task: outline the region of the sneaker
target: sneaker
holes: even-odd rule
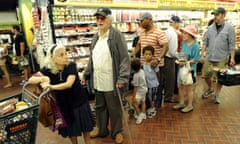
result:
[[[214,101],[215,104],[220,104],[220,101],[219,96],[215,96]]]
[[[202,93],[202,98],[207,98],[215,91],[213,90],[207,90],[203,95]]]
[[[153,108],[152,107],[151,112],[152,117],[156,116],[156,114],[157,112],[155,108]]]
[[[184,108],[186,105],[184,104],[178,103],[180,104],[178,104],[174,106],[173,105],[173,109],[177,110],[180,109]]]
[[[149,108],[147,111],[147,118],[152,118],[153,117],[152,110],[153,112],[153,108]]]
[[[144,119],[146,119],[146,114],[142,113],[140,113],[136,121],[136,124],[141,124]]]
[[[186,113],[187,113],[193,110],[193,106],[187,106],[181,110],[181,112]]]
[[[153,117],[151,112],[147,112],[147,118],[152,118]]]
[[[26,80],[21,80],[23,81],[19,84],[22,86],[28,81]]]
[[[134,117],[137,121],[138,115],[137,114],[134,114]]]
[[[140,114],[144,120],[148,118],[147,117],[145,113],[142,113]]]

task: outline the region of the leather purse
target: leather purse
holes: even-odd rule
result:
[[[41,98],[39,109],[39,117],[38,119],[41,124],[45,127],[49,127],[54,125],[55,122],[54,117],[54,113],[51,103],[51,101],[55,101],[53,97],[49,94],[44,96]]]

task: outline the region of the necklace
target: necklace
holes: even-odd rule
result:
[[[62,72],[61,70],[59,74],[60,81],[63,81]]]

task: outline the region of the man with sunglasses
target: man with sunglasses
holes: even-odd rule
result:
[[[98,27],[98,32],[93,38],[92,43],[90,49],[90,56],[89,63],[86,69],[84,74],[85,80],[90,80],[90,88],[94,89],[96,100],[96,110],[97,128],[93,132],[89,133],[92,138],[97,137],[104,137],[108,136],[109,132],[108,128],[109,120],[110,118],[111,132],[111,136],[118,144],[123,142],[123,137],[122,132],[123,128],[122,123],[122,112],[120,103],[120,99],[117,94],[117,90],[124,90],[124,88],[127,88],[129,79],[130,71],[130,60],[127,49],[127,45],[124,37],[121,32],[112,27],[113,18],[111,10],[108,8],[99,8],[94,15],[96,19],[96,23]]]

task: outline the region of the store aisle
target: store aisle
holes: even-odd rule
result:
[[[196,88],[196,96],[194,104],[195,108],[192,112],[186,114],[180,113],[182,112],[172,110],[173,104],[168,103],[164,105],[164,107],[158,110],[158,114],[154,118],[145,120],[141,125],[136,125],[134,118],[130,118],[129,123],[130,130],[132,136],[133,144],[238,144],[240,141],[240,111],[239,113],[240,105],[240,86],[228,87],[223,87],[221,94],[221,104],[219,105],[213,104],[213,97],[206,99],[201,99],[202,87],[202,79],[199,78]],[[38,124],[38,127],[36,140],[36,144],[69,144],[68,139],[64,139],[60,137],[57,133],[54,133]],[[3,84],[3,80],[0,80],[0,98],[6,97],[11,95],[17,92],[20,92],[21,88],[18,84],[20,81],[20,76],[15,76],[13,79],[15,85],[13,88],[5,89],[2,88]],[[115,142],[109,137],[102,139],[103,138],[92,139],[88,140],[88,144],[112,144]],[[125,140],[125,144],[130,144],[126,126],[124,130]]]

